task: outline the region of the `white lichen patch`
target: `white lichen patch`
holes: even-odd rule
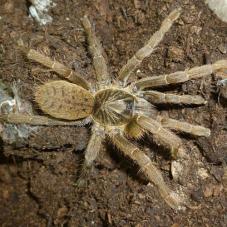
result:
[[[0,80],[0,114],[19,113],[24,113],[31,114],[32,112],[32,108],[31,104],[26,101],[21,99],[18,94],[18,84],[14,84],[11,88],[7,86]],[[17,125],[5,123],[0,123],[0,136],[5,143],[18,145],[28,138],[31,133],[36,131],[38,127],[33,127],[26,125]]]
[[[198,169],[198,176],[202,179],[204,180],[209,177],[208,171],[204,168],[202,168],[202,167]]]
[[[211,10],[219,17],[222,21],[227,22],[227,0],[205,0],[205,1],[208,5]]]
[[[48,13],[49,8],[53,7],[57,4],[53,3],[53,0],[30,0],[31,4],[32,4],[29,8],[29,12],[31,16],[32,17],[41,25],[45,25],[52,22],[53,19],[52,18]]]

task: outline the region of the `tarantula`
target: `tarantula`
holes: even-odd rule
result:
[[[82,22],[86,34],[90,52],[93,58],[93,63],[97,80],[95,85],[91,85],[76,72],[56,61],[54,61],[32,49],[22,47],[26,53],[28,59],[34,60],[51,69],[61,77],[69,81],[61,80],[47,82],[37,87],[34,93],[35,100],[41,110],[50,116],[32,115],[28,115],[17,113],[11,113],[1,116],[1,120],[10,123],[18,124],[23,123],[34,125],[63,125],[82,126],[92,122],[92,134],[86,149],[85,154],[84,169],[90,167],[98,154],[103,140],[108,137],[113,144],[127,156],[136,162],[149,181],[153,182],[157,187],[164,200],[174,209],[181,209],[184,203],[183,199],[169,188],[165,182],[160,172],[146,154],[129,140],[132,139],[139,139],[146,133],[150,133],[167,148],[171,150],[172,157],[176,157],[185,150],[181,139],[169,129],[178,130],[195,135],[208,137],[210,134],[210,130],[204,127],[194,125],[169,118],[159,116],[156,109],[153,104],[160,103],[189,104],[205,104],[206,102],[201,96],[166,94],[150,89],[152,88],[172,84],[182,83],[193,79],[197,79],[215,72],[227,66],[227,60],[221,60],[212,64],[177,72],[167,75],[156,76],[144,78],[133,82],[129,85],[128,80],[131,73],[140,65],[144,58],[148,57],[163,38],[165,34],[170,28],[175,20],[180,16],[181,8],[173,10],[162,23],[160,29],[153,34],[144,47],[138,50],[132,58],[123,66],[119,72],[117,80],[112,81],[107,69],[107,65],[105,59],[102,54],[103,50],[100,42],[96,36],[87,15],[83,17]]]

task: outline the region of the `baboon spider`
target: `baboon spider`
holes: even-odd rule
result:
[[[164,181],[160,171],[156,168],[154,163],[150,159],[144,152],[131,142],[130,139],[139,139],[146,133],[150,133],[167,148],[170,149],[173,157],[177,157],[177,154],[184,152],[184,147],[181,139],[169,129],[178,130],[195,135],[208,137],[210,134],[210,129],[200,126],[194,125],[169,118],[159,117],[153,104],[160,103],[189,104],[205,104],[206,102],[201,96],[166,94],[150,89],[157,87],[172,84],[182,83],[193,79],[197,79],[215,72],[227,66],[227,60],[221,60],[211,64],[192,68],[188,70],[176,72],[171,74],[144,78],[133,82],[130,84],[127,82],[130,75],[141,63],[143,59],[149,56],[161,41],[174,22],[180,16],[181,8],[173,10],[164,20],[159,30],[155,32],[144,46],[136,52],[134,56],[120,69],[117,81],[112,81],[107,69],[107,65],[105,59],[102,54],[102,47],[94,32],[90,22],[86,16],[83,17],[82,22],[86,34],[90,52],[93,58],[93,63],[96,75],[97,83],[93,86],[85,80],[76,72],[56,61],[54,61],[32,49],[27,49],[23,46],[28,59],[33,60],[51,69],[58,74],[62,78],[69,81],[61,80],[47,82],[42,85],[38,86],[34,93],[35,99],[41,110],[50,116],[28,115],[16,113],[10,113],[6,115],[1,115],[1,120],[10,123],[18,124],[23,123],[34,125],[45,125],[82,126],[88,123],[93,123],[92,128],[92,134],[85,152],[84,169],[90,167],[98,154],[103,140],[107,137],[111,140],[113,144],[127,156],[136,162],[149,181],[155,184],[163,198],[173,209],[181,209],[184,204],[183,199],[170,189]],[[151,103],[147,101],[148,97]]]

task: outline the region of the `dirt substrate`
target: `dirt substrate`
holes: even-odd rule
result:
[[[209,139],[180,134],[189,155],[188,161],[179,160],[170,169],[171,161],[164,151],[148,136],[139,143],[141,148],[156,162],[168,184],[177,192],[184,194],[189,207],[184,211],[173,211],[161,198],[156,188],[145,179],[134,164],[123,156],[111,144],[105,143],[88,179],[87,186],[83,188],[76,187],[75,182],[79,173],[81,158],[89,137],[89,128],[36,127],[28,140],[24,140],[14,146],[1,142],[0,161],[0,226],[139,226],[227,226],[226,202],[226,183],[227,141],[226,100],[218,98],[216,86],[217,79],[216,74],[199,80],[187,82],[182,85],[168,87],[168,90],[180,94],[200,94],[209,102],[203,106],[162,106],[158,107],[163,114],[179,120],[183,120],[210,128],[212,133]],[[159,28],[161,22],[171,10],[179,6],[183,8],[182,15],[152,55],[143,62],[138,73],[133,75],[132,79],[172,72],[216,61],[227,57],[227,24],[222,23],[206,6],[202,0],[157,1],[81,0],[56,0],[57,6],[50,10],[50,14],[53,18],[53,23],[45,27],[41,27],[28,16],[28,3],[24,0],[0,0],[0,76],[4,82],[11,84],[16,81],[20,95],[25,100],[33,102],[33,91],[36,85],[58,78],[53,72],[33,62],[29,62],[17,46],[17,40],[23,40],[24,44],[60,61],[82,73],[89,82],[94,83],[94,72],[85,39],[85,35],[81,25],[80,19],[84,14],[88,14],[96,28],[96,32],[103,45],[111,74],[114,79],[119,68],[124,65],[129,57],[148,40],[151,34]]]

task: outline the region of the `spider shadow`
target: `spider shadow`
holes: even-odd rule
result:
[[[8,147],[6,148],[2,139],[0,139],[0,151],[1,149],[0,156],[0,165],[17,165],[19,163],[23,162],[23,158],[22,158],[18,156],[11,155],[7,156],[4,154],[4,150],[7,149],[14,149],[14,147],[10,145],[6,146]]]
[[[5,164],[9,164],[11,160],[12,161],[13,160],[5,156],[3,151],[4,151],[3,141],[1,139],[0,141],[0,151],[1,149],[0,156],[0,165]]]
[[[132,161],[129,157],[125,156],[120,150],[111,143],[111,141],[107,140],[106,143],[106,149],[111,159],[112,160],[113,160],[117,167],[116,168],[121,170],[123,171],[134,180],[138,181],[139,183],[144,184],[148,183],[147,179],[145,177],[141,176],[138,176],[141,174],[138,174],[140,169],[138,165]]]
[[[218,100],[217,98],[217,102],[224,108],[227,108],[227,100],[226,102],[227,99],[221,96]]]

